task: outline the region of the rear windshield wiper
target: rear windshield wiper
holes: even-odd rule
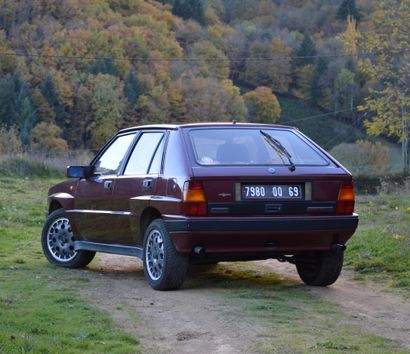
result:
[[[289,163],[289,167],[288,167],[291,172],[295,171],[296,168],[294,163],[293,163],[291,154],[288,151],[280,142],[280,141],[274,138],[269,134],[261,130],[259,131],[268,143],[279,155],[282,160],[283,162],[283,160],[282,156],[286,156],[287,159]]]

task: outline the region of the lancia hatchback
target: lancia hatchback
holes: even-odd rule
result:
[[[301,278],[307,285],[326,286],[336,281],[342,269],[345,244],[357,229],[358,217],[354,212],[355,197],[351,174],[325,151],[295,128],[276,125],[244,124],[236,122],[216,124],[156,125],[135,127],[119,131],[100,151],[88,166],[69,166],[67,172],[70,179],[52,187],[48,196],[49,214],[43,228],[42,243],[44,254],[51,263],[68,268],[85,267],[98,251],[139,257],[143,261],[145,277],[150,285],[157,290],[175,289],[182,286],[190,263],[215,263],[221,261],[256,260],[273,258],[295,264]]]

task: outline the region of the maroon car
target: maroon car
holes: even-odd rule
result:
[[[96,252],[105,252],[139,257],[143,260],[145,276],[150,285],[156,290],[177,289],[183,284],[189,263],[215,263],[219,261],[253,260],[273,258],[294,263],[302,280],[309,285],[326,286],[336,281],[342,268],[345,244],[357,229],[358,217],[354,212],[355,198],[351,174],[326,152],[295,128],[275,125],[232,123],[216,124],[154,125],[122,129],[105,145],[88,166],[68,166],[68,180],[51,188],[48,195],[49,215],[43,228],[42,244],[45,255],[50,262],[65,267],[84,267],[92,260]]]

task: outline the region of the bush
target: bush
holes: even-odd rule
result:
[[[402,175],[392,175],[380,177],[378,176],[353,176],[355,188],[357,194],[370,194],[387,193],[400,191],[404,188],[408,189],[409,183],[409,178]]]
[[[350,170],[353,175],[378,176],[384,176],[390,171],[389,156],[389,148],[379,142],[373,143],[369,141],[360,140],[353,144],[343,143],[334,147],[330,152],[333,156],[343,164],[346,168]]]
[[[0,155],[4,155],[20,153],[22,150],[22,145],[21,141],[19,137],[18,130],[14,127],[7,128],[4,126],[0,126]]]
[[[60,153],[66,151],[68,148],[67,142],[61,138],[62,130],[56,125],[51,123],[41,122],[36,127],[32,129],[31,133],[32,143],[32,148],[37,151],[46,151],[50,153]]]

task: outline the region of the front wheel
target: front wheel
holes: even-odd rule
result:
[[[48,217],[43,227],[41,240],[43,252],[50,263],[67,268],[79,268],[84,267],[90,263],[95,256],[95,252],[87,251],[76,251],[74,247],[74,237],[69,220],[66,216],[63,209],[58,209],[51,213]]]
[[[296,258],[296,267],[300,277],[306,285],[319,286],[327,286],[333,284],[338,278],[341,272],[343,265],[343,251],[339,250],[334,251],[326,251],[308,255],[300,256]]]
[[[180,288],[184,282],[188,267],[188,255],[177,252],[173,244],[162,220],[157,219],[152,221],[145,232],[144,241],[143,254],[144,274],[151,287],[156,290],[171,290]]]

